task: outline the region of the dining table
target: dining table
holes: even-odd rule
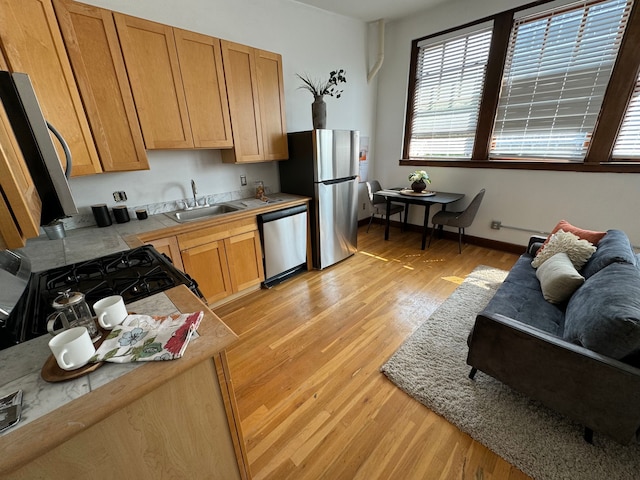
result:
[[[422,233],[422,240],[421,249],[425,250],[428,227],[430,206],[434,204],[440,204],[443,211],[450,204],[462,199],[465,195],[461,193],[456,193],[432,191],[416,192],[409,189],[401,188],[386,189],[380,190],[374,194],[386,198],[386,207],[385,240],[389,240],[390,220],[389,221],[391,206],[392,203],[405,203],[403,230],[407,230],[407,222],[410,205],[419,205],[424,206],[424,217]]]

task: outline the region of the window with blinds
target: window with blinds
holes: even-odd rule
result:
[[[572,161],[582,161],[585,156],[613,67],[631,7],[631,0],[600,0],[567,5],[546,12],[529,15],[524,11],[524,16],[515,20],[511,35],[490,151],[490,158],[562,159]]]
[[[613,150],[612,156],[615,160],[616,158],[633,159],[640,159],[640,76],[639,74],[629,107],[626,113]]]
[[[491,38],[491,25],[484,25],[464,34],[419,45],[416,73],[414,99],[409,148],[409,158],[454,158],[467,159],[471,157]]]

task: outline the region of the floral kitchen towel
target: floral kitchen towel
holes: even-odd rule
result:
[[[119,363],[124,363],[137,361],[170,360],[182,357],[190,340],[192,335],[199,326],[205,312],[200,312],[185,314],[177,314],[166,316],[153,316],[132,314],[127,316],[123,323],[112,330],[97,350],[91,362],[98,362],[105,361]]]

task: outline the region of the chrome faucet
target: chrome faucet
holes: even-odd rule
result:
[[[194,203],[194,207],[192,208],[196,208],[198,207],[197,196],[196,198],[197,193],[197,189],[195,181],[192,178],[191,180],[191,186],[193,195]]]

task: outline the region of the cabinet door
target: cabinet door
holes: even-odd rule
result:
[[[146,147],[152,149],[192,148],[193,144],[186,103],[172,27],[117,13],[114,14],[117,30],[141,126]]]
[[[58,129],[69,145],[73,158],[72,176],[97,173],[101,171],[100,163],[80,97],[50,0],[0,0],[0,38],[4,55],[10,70],[29,74],[42,109],[46,119]],[[64,153],[57,140],[54,140],[60,158],[63,163]]]
[[[69,0],[54,0],[54,4],[63,36],[89,120],[104,171],[123,171],[149,169],[149,166],[140,129],[111,11],[76,3]]]
[[[194,146],[202,148],[229,148],[233,146],[229,112],[219,39],[174,28],[174,33],[189,116],[193,138]]]
[[[199,288],[205,297],[208,303],[213,303],[224,298],[232,293],[232,289],[230,281],[224,242],[220,241],[216,241],[182,251],[182,259],[185,271],[187,273],[198,282]]]
[[[41,210],[41,202],[29,172],[23,159],[22,154],[1,102],[0,103],[0,234],[4,248],[19,248],[24,246],[27,238],[39,236],[39,229]]]
[[[222,157],[225,162],[238,163],[264,161],[264,155],[260,107],[254,50],[250,47],[222,40],[221,44],[232,125],[234,150],[222,151]]]
[[[256,50],[256,59],[258,86],[260,105],[262,132],[265,160],[279,160],[288,158],[288,147],[286,131],[286,124],[284,91],[282,69],[282,55],[264,51]]]
[[[253,286],[258,285],[264,280],[264,273],[260,240],[258,231],[253,231],[231,237],[224,240],[233,292],[237,292]]]
[[[159,252],[165,255],[170,258],[175,267],[183,271],[184,271],[184,267],[182,262],[181,255],[176,237],[172,236],[173,237],[168,237],[145,242],[146,245],[151,245]]]

